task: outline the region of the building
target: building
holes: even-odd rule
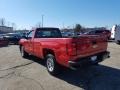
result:
[[[15,30],[14,33],[27,33],[31,30],[25,30],[27,29],[23,30]]]
[[[13,27],[1,26],[0,27],[0,31],[1,35],[3,33],[12,33],[13,31]]]

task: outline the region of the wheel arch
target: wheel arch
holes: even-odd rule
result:
[[[54,50],[46,48],[43,48],[43,58],[45,58],[47,54],[51,54],[55,56],[55,54]]]

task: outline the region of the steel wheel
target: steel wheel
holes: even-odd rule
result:
[[[46,64],[47,70],[51,75],[55,75],[59,73],[60,71],[60,66],[57,62],[54,55],[50,54],[46,55]]]
[[[54,71],[54,62],[52,58],[48,58],[47,61],[47,67],[50,72]]]

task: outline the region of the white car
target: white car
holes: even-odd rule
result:
[[[114,25],[112,28],[111,32],[111,36],[110,39],[114,40],[115,38],[115,30],[117,26],[118,25]]]
[[[120,44],[120,25],[117,25],[115,29],[115,42],[118,44]]]

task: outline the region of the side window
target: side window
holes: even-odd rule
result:
[[[33,31],[31,31],[29,32],[27,37],[29,38],[27,39],[31,39],[33,36]]]

